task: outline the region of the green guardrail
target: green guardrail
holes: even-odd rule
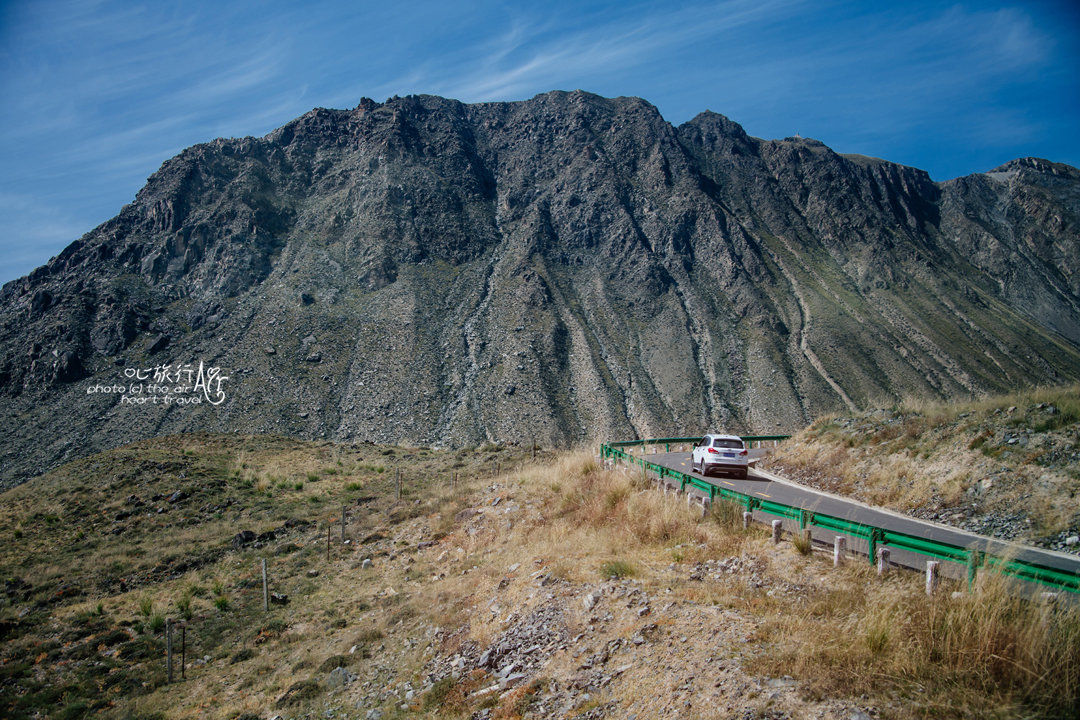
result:
[[[689,485],[706,494],[711,502],[719,498],[742,505],[749,512],[758,511],[798,521],[800,528],[811,526],[866,540],[870,564],[875,563],[878,546],[892,547],[938,559],[966,564],[969,584],[974,581],[979,567],[990,567],[1008,575],[1074,593],[1080,593],[1080,575],[1026,560],[1001,558],[987,555],[985,551],[975,547],[965,547],[864,524],[766,499],[756,498],[744,493],[714,485],[706,480],[654,463],[626,451],[635,447],[664,446],[669,453],[670,446],[697,442],[701,436],[689,437],[648,439],[606,443],[601,446],[601,456],[605,459],[614,458],[656,473],[660,479],[670,478],[678,482],[683,492]],[[786,435],[744,436],[746,444],[774,441],[778,442],[791,437]]]

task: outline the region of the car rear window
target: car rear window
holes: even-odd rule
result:
[[[742,449],[744,444],[741,440],[727,439],[715,439],[712,447]]]

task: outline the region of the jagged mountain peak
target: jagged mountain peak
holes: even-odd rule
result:
[[[923,171],[871,158],[839,155],[815,140],[759,140],[722,115],[706,112],[675,128],[644,100],[555,90],[524,101],[469,104],[429,95],[362,101],[349,110],[315,109],[260,138],[220,139],[191,147],[162,165],[128,206],[27,277],[6,284],[0,297],[0,426],[11,440],[3,471],[14,481],[64,458],[159,432],[194,429],[280,432],[308,437],[450,444],[497,440],[572,444],[594,437],[695,433],[717,428],[764,431],[796,428],[822,410],[919,392],[947,397],[1080,377],[1080,307],[1076,278],[1075,169],[1022,159],[1004,166],[1050,173],[1056,184],[1017,194],[991,180],[936,184]],[[121,377],[129,367],[199,360],[228,369],[234,381],[225,405],[135,409],[86,389]],[[76,435],[57,429],[71,406],[88,418]]]
[[[1000,173],[1024,170],[1031,170],[1036,172],[1075,180],[1080,179],[1080,170],[1067,164],[1054,162],[1046,159],[1028,156],[1014,159],[988,172],[993,173]]]

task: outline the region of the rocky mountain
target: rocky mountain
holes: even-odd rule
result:
[[[764,432],[792,431],[820,412],[913,394],[952,398],[1037,384],[1080,380],[1080,170],[1040,159],[1018,159],[990,172],[935,184],[925,172],[870,157],[842,155],[811,139],[760,140],[711,111],[675,128],[642,99],[554,91],[523,102],[466,104],[429,95],[362,102],[352,110],[314,110],[262,138],[222,139],[190,148],[161,166],[129,206],[26,277],[7,283],[0,293],[0,431],[4,437],[2,481],[16,483],[66,459],[142,437],[189,430],[284,433],[292,436],[454,446],[489,441],[567,445],[591,439],[695,433],[717,427]],[[203,402],[133,403],[132,384],[161,400],[151,368],[182,365],[188,376],[165,375],[166,384],[193,384],[200,364],[221,369],[213,391],[185,393]]]

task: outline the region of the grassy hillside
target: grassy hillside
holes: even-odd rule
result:
[[[924,598],[919,578],[898,571],[882,580],[855,558],[840,568],[787,542],[773,546],[762,528],[742,529],[739,512],[720,504],[706,517],[648,487],[635,472],[602,469],[589,453],[550,456],[491,446],[455,452],[298,442],[281,438],[196,435],[146,441],[79,461],[0,495],[0,570],[6,582],[0,609],[0,714],[5,717],[214,718],[577,717],[857,717],[1060,717],[1080,710],[1080,616],[1074,608],[1032,605],[1005,593],[1001,581],[986,573],[973,593]],[[165,684],[164,618],[186,620],[187,679]],[[264,612],[259,566],[265,558],[277,600]],[[344,503],[349,519],[343,543],[338,522]]]
[[[766,465],[809,484],[921,517],[942,521],[980,533],[1066,551],[1080,552],[1080,543],[1069,539],[1080,534],[1080,384],[993,397],[972,403],[938,403],[910,402],[894,407],[821,418],[782,446]]]

